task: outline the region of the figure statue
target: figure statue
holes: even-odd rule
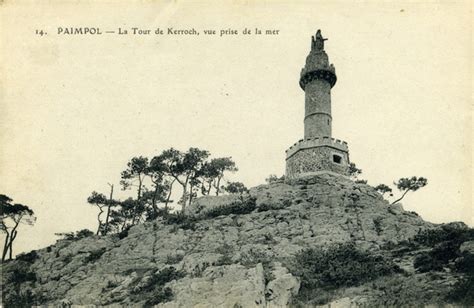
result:
[[[321,32],[321,30],[317,30],[317,31],[316,35],[312,37],[312,49],[321,50],[321,51],[324,50],[324,41],[328,39],[327,38],[323,38]]]

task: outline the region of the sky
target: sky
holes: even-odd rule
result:
[[[55,242],[55,233],[96,228],[97,210],[85,201],[93,190],[108,194],[108,183],[115,184],[117,198],[124,198],[132,192],[119,190],[120,173],[130,158],[139,155],[151,157],[170,147],[185,150],[191,146],[209,150],[214,157],[231,156],[240,170],[227,179],[241,181],[250,187],[262,184],[269,174],[284,175],[286,149],[303,136],[304,94],[298,84],[300,72],[310,48],[311,37],[319,28],[328,40],[324,45],[331,63],[335,64],[338,80],[332,91],[333,137],[348,141],[351,160],[361,168],[369,184],[391,183],[401,177],[422,176],[428,178],[428,185],[415,193],[409,193],[402,202],[406,210],[415,211],[426,220],[436,223],[462,221],[473,227],[472,194],[472,10],[469,1],[419,3],[398,1],[381,3],[358,1],[270,2],[236,1],[222,2],[158,1],[54,2],[4,1],[0,7],[1,105],[0,122],[0,192],[32,208],[38,217],[35,226],[21,226],[14,248],[15,253],[41,248]],[[197,29],[200,36],[106,34],[93,36],[57,35],[57,27],[98,27],[104,30],[139,28],[148,29]],[[278,30],[278,35],[219,35],[220,30],[234,29],[240,32],[244,29]],[[217,36],[204,36],[204,29],[217,29]],[[34,30],[44,30],[48,35],[36,35]]]

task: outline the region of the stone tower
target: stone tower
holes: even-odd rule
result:
[[[312,38],[310,52],[306,59],[306,63],[301,72],[299,84],[305,93],[304,139],[300,140],[292,146],[286,152],[286,178],[292,179],[304,176],[322,173],[335,173],[345,175],[348,173],[349,160],[348,147],[347,143],[340,140],[332,138],[331,93],[331,89],[335,84],[337,79],[334,65],[329,63],[328,56],[324,49],[324,41],[328,40],[322,37],[320,29]]]

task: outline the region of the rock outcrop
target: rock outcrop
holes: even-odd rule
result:
[[[4,271],[12,273],[18,265],[34,274],[35,278],[21,284],[19,294],[31,292],[38,303],[53,305],[156,305],[164,307],[286,307],[298,295],[301,279],[293,274],[288,265],[297,253],[307,248],[319,248],[336,243],[352,242],[361,250],[380,251],[388,245],[394,247],[426,230],[435,229],[435,225],[424,221],[415,213],[404,211],[401,205],[390,205],[370,186],[353,182],[343,177],[323,175],[288,183],[275,183],[256,187],[250,190],[250,196],[255,202],[255,209],[248,214],[232,214],[209,218],[209,212],[248,197],[242,196],[205,197],[198,199],[188,210],[188,215],[196,218],[189,225],[169,224],[161,218],[132,227],[122,240],[117,235],[93,236],[78,240],[60,240],[55,245],[36,251],[33,260],[25,261],[18,260],[4,264]],[[340,289],[332,294],[331,302],[361,304],[384,294],[375,287],[367,284],[353,288]],[[417,274],[413,266],[414,253],[401,254],[393,258],[411,279],[429,279]],[[442,280],[454,283],[450,273],[442,272]],[[472,245],[464,244],[463,249],[472,250]],[[3,285],[5,292],[17,292]]]

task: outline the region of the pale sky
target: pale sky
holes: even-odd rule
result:
[[[23,1],[5,1],[0,7],[1,102],[0,129],[0,192],[32,208],[38,217],[35,227],[21,227],[14,247],[15,253],[43,247],[55,241],[54,233],[96,228],[96,209],[85,202],[92,190],[108,193],[108,182],[118,186],[121,172],[130,158],[138,155],[153,156],[170,147],[185,150],[192,146],[209,150],[215,156],[232,156],[240,170],[229,179],[242,181],[250,187],[263,183],[268,174],[284,174],[285,150],[303,136],[304,93],[298,86],[299,74],[310,48],[310,40],[318,28],[328,40],[324,46],[339,78],[332,92],[333,137],[348,141],[351,161],[356,162],[371,185],[382,183],[391,184],[395,179],[414,175],[428,178],[429,186],[406,196],[403,202],[404,209],[418,212],[424,219],[433,222],[464,221],[472,226],[472,22],[470,2],[444,3],[379,3],[358,1],[282,2],[254,3],[237,1],[214,5],[209,2],[143,1],[71,2],[48,1],[41,5]],[[154,30],[158,28],[198,29],[200,36],[122,36],[111,34],[98,36],[56,35],[57,27],[82,27],[100,27],[103,31],[137,27]],[[240,33],[244,28],[279,29],[279,35],[204,36],[203,29],[236,29]],[[43,37],[34,34],[36,29],[43,29],[49,34]],[[117,197],[125,197],[130,192],[117,192]]]

